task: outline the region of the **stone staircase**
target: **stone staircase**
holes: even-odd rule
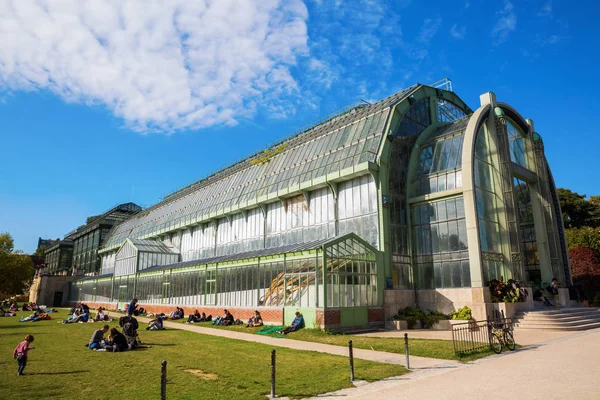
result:
[[[513,318],[513,324],[515,328],[574,331],[600,328],[600,311],[596,308],[563,308],[556,310],[549,308],[538,310],[517,312]]]

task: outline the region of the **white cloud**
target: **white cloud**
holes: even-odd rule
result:
[[[421,42],[427,45],[431,40],[438,30],[443,20],[439,17],[434,19],[426,18],[421,29],[418,39]]]
[[[504,42],[507,40],[510,33],[516,30],[517,18],[511,1],[505,0],[505,5],[503,9],[497,12],[500,17],[495,25],[493,29],[492,34],[494,40],[494,44],[499,44]]]
[[[258,0],[254,2],[229,0],[203,1],[172,0],[159,2],[108,0],[103,1],[83,0],[46,1],[8,0],[0,3],[0,44],[0,90],[49,90],[69,102],[103,105],[125,121],[126,126],[140,132],[159,131],[170,132],[182,129],[193,129],[222,124],[234,124],[241,118],[253,115],[258,104],[281,115],[289,113],[279,97],[297,93],[298,87],[288,68],[295,66],[298,55],[308,55],[307,10],[301,0]]]
[[[466,34],[466,27],[464,26],[459,26],[455,23],[451,28],[449,33],[453,38],[458,39],[464,39],[464,38]]]
[[[568,37],[561,36],[557,35],[551,35],[549,36],[544,38],[538,37],[535,42],[540,44],[543,47],[557,44],[562,43],[568,41]]]
[[[552,18],[552,11],[553,13],[552,5],[552,1],[550,0],[545,3],[540,10],[537,15],[540,17],[545,18]]]

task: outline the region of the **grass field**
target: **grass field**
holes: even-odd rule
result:
[[[288,339],[343,346],[348,346],[348,341],[353,340],[353,347],[363,349],[405,354],[404,340],[397,338],[385,338],[369,337],[358,335],[332,334],[316,329],[304,329],[287,335],[284,339]],[[409,339],[409,355],[416,356],[451,360],[466,361],[470,361],[488,356],[494,354],[491,350],[485,350],[457,357],[454,352],[452,341],[448,340],[416,339]],[[216,326],[209,322],[193,324],[198,326],[232,330],[249,333],[255,333],[261,328],[245,328],[245,325],[237,326]],[[185,320],[179,320],[174,322],[184,323]]]
[[[23,323],[18,323],[18,317],[0,318],[0,397],[8,399],[57,399],[61,398],[110,399],[130,398],[135,399],[158,398],[160,393],[160,363],[163,359],[168,361],[168,374],[167,397],[171,399],[225,398],[262,399],[270,392],[270,354],[272,349],[277,349],[277,395],[299,398],[350,387],[347,358],[313,352],[299,351],[177,330],[155,331],[139,330],[143,344],[153,344],[152,348],[119,353],[94,352],[84,347],[95,329],[99,329],[102,324],[64,324],[56,323],[67,315],[65,310],[60,310],[54,320]],[[404,374],[406,370],[401,366],[355,360],[356,378],[371,381]],[[34,349],[30,353],[25,376],[16,376],[17,364],[11,357],[13,349],[28,333],[35,336]],[[22,312],[19,317],[30,313]]]

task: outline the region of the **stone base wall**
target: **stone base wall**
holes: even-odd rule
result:
[[[393,316],[397,314],[399,309],[404,308],[408,306],[415,307],[415,290],[384,290],[384,316],[383,320],[386,320]]]
[[[473,318],[477,320],[486,320],[488,313],[488,308],[486,304],[491,303],[491,297],[488,288],[454,288],[452,289],[443,289],[421,290],[416,290],[416,303],[421,310],[438,310],[444,313],[449,313],[464,306],[468,306],[472,311]]]
[[[231,313],[235,319],[239,319],[245,322],[252,316],[257,309],[260,312],[265,324],[283,325],[283,308],[246,308],[226,307]],[[205,306],[182,306],[186,318],[197,309],[200,313],[204,312],[207,316],[212,314],[213,318],[223,315],[225,308],[221,306],[217,307]],[[168,314],[175,310],[178,305],[165,305],[143,304],[138,304],[138,308],[142,307],[147,311],[155,314],[160,313]],[[109,310],[116,310],[118,303],[99,303],[85,302],[89,307],[94,309],[100,306]]]
[[[56,292],[62,292],[63,294],[61,306],[68,304],[69,288],[69,283],[75,280],[78,277],[70,276],[42,275],[34,278],[29,294],[29,302],[34,302],[40,305],[45,305],[48,307],[54,307],[54,296]]]

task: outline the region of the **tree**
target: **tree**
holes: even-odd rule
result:
[[[577,228],[585,226],[597,227],[600,226],[600,209],[598,196],[592,196],[588,202],[585,194],[581,195],[568,189],[559,188],[557,191],[561,207],[565,228]]]
[[[566,229],[565,234],[568,248],[572,248],[577,246],[581,246],[590,248],[600,254],[600,228],[594,228],[585,226],[580,228]]]
[[[581,286],[587,299],[591,300],[595,298],[596,294],[600,292],[600,259],[598,252],[588,247],[580,246],[576,246],[569,249],[569,259],[573,276],[573,283],[577,286]]]
[[[14,241],[11,235],[7,233],[0,233],[0,296],[5,297],[13,295],[22,294],[28,283],[33,278],[34,272],[33,262],[30,257],[22,252],[14,250]]]
[[[36,249],[36,250],[32,255],[36,257],[39,257],[45,259],[45,256],[46,246],[41,246]]]

